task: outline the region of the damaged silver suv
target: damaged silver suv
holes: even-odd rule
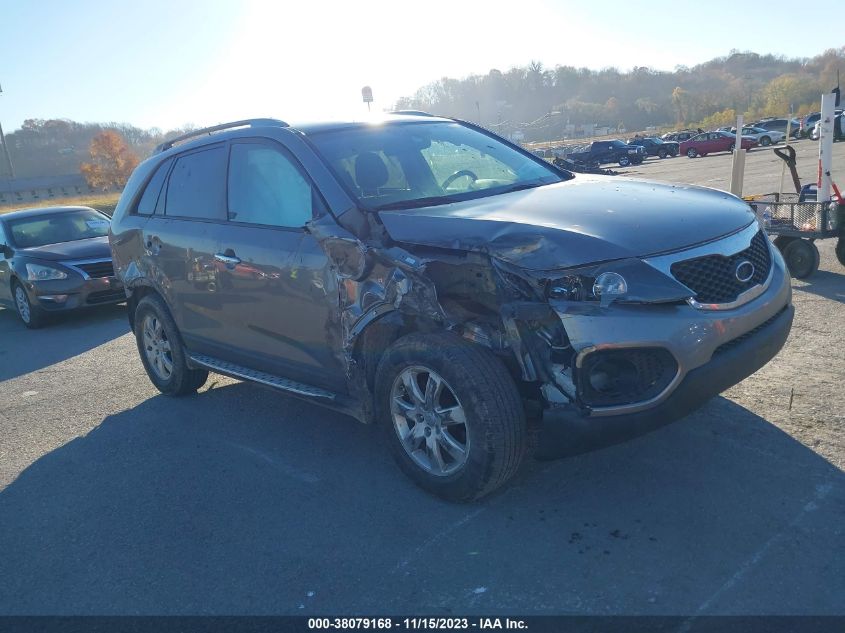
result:
[[[553,458],[636,435],[682,416],[765,365],[784,345],[794,315],[785,265],[745,203],[726,193],[702,188],[598,176],[572,175],[472,124],[418,113],[403,113],[378,121],[292,125],[268,119],[242,121],[200,130],[160,146],[133,174],[114,214],[110,236],[115,268],[127,292],[130,322],[148,377],[161,392],[175,396],[196,392],[211,371],[266,385],[380,425],[400,468],[421,487],[451,500],[471,500],[493,491],[514,475],[527,453]]]

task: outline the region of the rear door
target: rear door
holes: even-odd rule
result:
[[[341,353],[337,284],[327,257],[313,236],[305,230],[305,224],[322,211],[322,202],[312,182],[290,151],[278,141],[263,139],[240,139],[231,141],[228,177],[228,220],[223,230],[215,260],[220,327],[215,336],[216,356],[240,365],[338,391],[345,391],[346,383]]]
[[[195,351],[208,353],[222,326],[220,302],[217,291],[220,284],[214,258],[219,249],[219,234],[221,226],[226,220],[226,181],[227,147],[224,142],[177,155],[171,164],[163,165],[161,169],[169,169],[166,182],[159,194],[155,210],[143,227],[144,250],[153,270],[153,275],[163,293],[188,348]]]

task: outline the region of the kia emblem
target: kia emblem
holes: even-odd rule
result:
[[[745,260],[739,263],[738,263],[735,269],[735,278],[741,283],[746,283],[751,280],[755,272],[755,266],[749,261]]]

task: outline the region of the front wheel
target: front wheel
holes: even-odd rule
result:
[[[760,138],[760,142],[761,146],[767,146],[771,145],[771,138],[768,136],[764,136]]]
[[[397,464],[416,484],[431,493],[452,501],[468,501],[482,497],[501,486],[516,473],[527,450],[527,428],[522,402],[514,382],[499,359],[489,351],[451,334],[411,334],[400,339],[389,348],[379,363],[375,384],[375,399],[377,418]]]
[[[733,153],[735,150],[735,143],[732,143],[729,148],[731,153]]]
[[[620,158],[618,162],[619,166],[624,167],[629,166],[631,161],[630,160],[627,156],[624,156]]]
[[[12,286],[12,290],[17,314],[26,327],[30,329],[37,329],[43,326],[47,315],[39,306],[33,304],[21,283],[15,281]]]
[[[196,392],[207,380],[208,371],[189,368],[186,355],[176,324],[162,299],[154,295],[147,295],[138,304],[134,317],[136,342],[142,362],[150,380],[157,389],[165,395],[178,396]]]
[[[658,157],[661,159],[665,159],[667,156],[667,151],[664,149],[660,149],[658,152]]]

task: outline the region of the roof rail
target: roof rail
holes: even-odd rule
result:
[[[288,127],[287,123],[281,120],[265,118],[257,118],[232,122],[194,130],[164,142],[160,144],[154,149],[153,154],[158,154],[171,148],[176,144],[192,138],[204,135],[210,135],[215,132],[242,127]]]
[[[432,117],[436,116],[431,113],[419,110],[413,110],[409,109],[407,110],[395,110],[390,112],[390,114],[405,115],[411,115]]]

